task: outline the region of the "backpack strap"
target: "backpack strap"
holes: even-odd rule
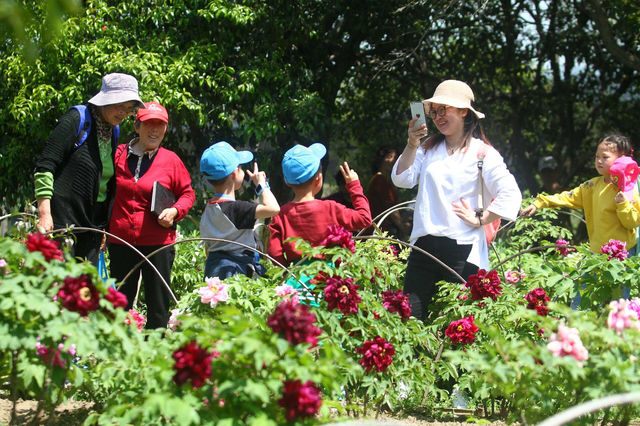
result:
[[[483,213],[484,209],[483,194],[483,174],[482,176],[483,168],[483,162],[486,155],[486,144],[482,142],[482,145],[478,152],[477,156],[478,180],[478,206],[476,210],[476,216],[481,217]]]
[[[74,145],[76,149],[83,145],[91,131],[91,127],[92,123],[91,116],[88,109],[86,105],[74,105],[72,108],[78,111],[80,118],[80,122],[78,128],[76,141]]]

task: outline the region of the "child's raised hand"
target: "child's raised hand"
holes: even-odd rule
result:
[[[254,162],[254,169],[252,173],[249,169],[246,172],[251,179],[254,185],[256,186],[259,184],[264,184],[266,181],[266,173],[263,171],[259,171],[258,167],[257,162]]]
[[[344,164],[339,166],[339,168],[347,184],[351,182],[359,179],[359,178],[356,172],[352,169],[350,169],[348,164],[345,160]]]
[[[620,191],[616,194],[615,198],[615,202],[617,203],[621,203],[625,201],[627,199],[624,193]]]
[[[520,211],[520,216],[523,217],[531,217],[537,211],[537,207],[533,204],[530,204],[530,205]]]

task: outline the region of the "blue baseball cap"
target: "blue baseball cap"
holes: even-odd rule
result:
[[[299,184],[307,182],[318,171],[320,164],[320,160],[326,155],[326,147],[321,143],[315,143],[308,147],[301,145],[297,145],[287,151],[284,156],[282,164],[284,179],[287,184]]]
[[[223,179],[228,176],[241,164],[245,164],[253,160],[254,156],[250,151],[236,151],[230,144],[225,141],[221,141],[212,145],[203,152],[200,163],[200,171],[207,177],[213,180]]]

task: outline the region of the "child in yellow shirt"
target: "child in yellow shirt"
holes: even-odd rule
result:
[[[611,179],[610,169],[615,160],[622,156],[631,156],[632,150],[629,140],[625,136],[615,134],[607,136],[599,142],[595,158],[595,166],[600,176],[590,179],[572,190],[552,195],[539,194],[533,203],[521,211],[521,216],[531,217],[539,208],[562,207],[584,210],[591,251],[600,254],[600,248],[612,238],[626,243],[626,250],[631,250],[636,244],[636,227],[640,226],[640,198],[637,191],[633,191],[633,199],[629,199],[615,184]]]

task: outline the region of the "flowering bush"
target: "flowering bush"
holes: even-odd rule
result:
[[[633,302],[621,299],[616,301],[612,301],[609,305],[609,310],[610,310],[607,321],[607,326],[611,329],[613,329],[620,335],[624,329],[631,328],[638,330],[640,330],[640,324],[637,307],[637,298]]]

